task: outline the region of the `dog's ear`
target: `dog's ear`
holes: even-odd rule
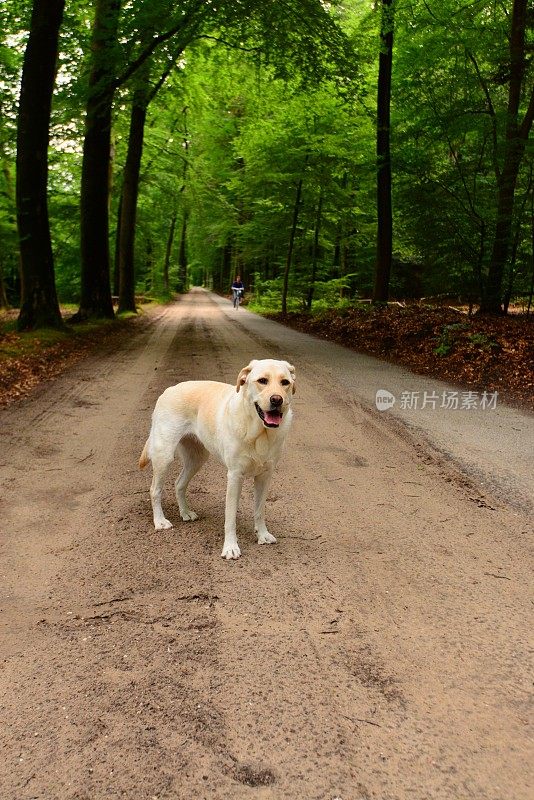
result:
[[[237,378],[236,391],[239,392],[241,387],[245,384],[254,364],[254,361],[251,361],[248,365],[241,370]]]
[[[292,394],[295,394],[296,390],[295,377],[295,367],[287,362],[285,362],[288,369],[290,373],[290,376],[292,380]]]

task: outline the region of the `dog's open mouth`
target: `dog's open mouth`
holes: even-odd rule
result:
[[[283,414],[278,409],[274,409],[269,411],[263,411],[257,403],[255,403],[256,410],[259,416],[262,420],[265,426],[271,428],[277,428],[280,424]]]

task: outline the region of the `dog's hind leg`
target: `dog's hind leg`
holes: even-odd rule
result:
[[[187,488],[189,483],[193,477],[200,469],[207,459],[209,454],[202,444],[195,436],[189,435],[181,439],[177,446],[176,451],[179,456],[183,466],[181,473],[175,483],[175,490],[181,518],[185,521],[193,521],[198,519],[198,515],[188,507],[186,495]]]
[[[150,491],[150,495],[153,512],[154,526],[156,530],[162,530],[174,527],[171,522],[165,518],[162,508],[161,499],[164,478],[170,465],[174,459],[172,451],[168,448],[163,448],[153,454],[151,458],[153,470],[153,476]]]

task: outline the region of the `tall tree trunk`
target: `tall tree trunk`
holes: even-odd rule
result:
[[[121,210],[119,230],[119,304],[118,309],[119,313],[127,311],[136,313],[135,298],[135,236],[141,165],[144,141],[144,132],[148,106],[168,75],[172,67],[172,63],[151,93],[150,86],[150,66],[148,61],[138,70],[135,88],[133,92],[127,154],[124,170],[121,198]],[[145,47],[153,39],[154,29],[150,26],[143,36]]]
[[[7,220],[10,228],[13,226],[14,233],[16,230],[16,199],[10,159],[3,146],[3,142],[0,142],[0,154],[2,162],[2,172],[4,177],[5,193],[8,204],[8,213]],[[20,265],[20,253],[17,245],[14,249],[8,248],[8,258],[0,260],[0,309],[6,309],[10,308],[5,281],[5,264],[16,260]]]
[[[501,174],[501,178],[498,193],[497,218],[493,246],[484,295],[481,306],[481,312],[493,314],[499,314],[503,313],[502,300],[502,287],[504,272],[508,258],[511,243],[515,193],[520,164],[524,147],[522,148],[520,153],[516,142],[514,146],[507,149],[505,157],[506,162]]]
[[[528,300],[527,313],[527,317],[530,312],[532,304],[534,293],[534,189],[531,194],[531,257],[532,261],[531,268],[531,280]]]
[[[340,269],[342,247],[345,240],[345,214],[343,210],[339,216],[336,229],[332,264],[334,277],[337,277]],[[341,187],[344,191],[348,186],[348,172],[345,171],[342,178]]]
[[[222,279],[224,251],[222,247],[218,247],[215,252],[214,256],[213,273],[213,284],[215,292],[220,292],[224,291]]]
[[[303,179],[302,176],[298,182],[294,205],[291,229],[283,280],[282,303],[282,314],[287,314],[287,300],[290,270],[292,262],[293,252],[297,226],[301,203]]]
[[[183,143],[184,153],[181,194],[182,194],[183,212],[182,224],[178,264],[178,273],[177,290],[180,292],[185,292],[187,288],[187,234],[188,218],[189,214],[187,206],[186,190],[188,165],[189,141],[187,122],[187,117],[188,107],[185,105],[182,111],[183,117]]]
[[[334,248],[333,254],[332,267],[334,271],[334,275],[335,277],[339,269],[340,264],[341,250],[342,228],[341,224],[339,224],[336,232]]]
[[[124,175],[121,199],[122,203],[120,222],[119,275],[119,313],[127,311],[135,312],[135,279],[134,250],[136,219],[140,170],[143,148],[144,132],[147,110],[147,104],[146,91],[148,87],[148,74],[146,80],[146,85],[137,89],[134,93],[131,114],[127,156],[124,171]]]
[[[378,84],[377,109],[377,250],[373,302],[387,302],[389,295],[389,288],[392,258],[392,216],[391,183],[390,130],[391,87],[393,50],[394,16],[394,0],[382,0],[382,8]]]
[[[512,239],[510,260],[508,271],[507,283],[503,299],[503,308],[504,314],[508,314],[509,307],[513,292],[516,273],[516,267],[517,255],[522,239],[522,223],[527,205],[531,194],[533,174],[533,167],[531,164],[529,179],[527,187],[521,203],[516,215],[516,221],[514,234]]]
[[[134,255],[136,219],[139,190],[141,164],[144,140],[144,130],[146,121],[148,106],[162,87],[174,68],[176,60],[183,51],[184,45],[181,41],[153,88],[150,87],[150,68],[148,60],[139,69],[137,87],[133,94],[127,155],[121,199],[121,212],[119,232],[119,312],[128,311],[135,312],[135,259]],[[183,109],[184,119],[184,136],[186,159],[188,146],[186,120],[187,106]],[[154,31],[151,27],[145,34],[145,46],[149,46],[154,39]],[[198,21],[185,37],[185,41],[192,36],[198,25]],[[184,31],[186,30],[188,17],[182,21]],[[188,162],[184,161],[184,182]],[[168,273],[165,287],[168,292]]]
[[[486,249],[486,223],[481,217],[479,220],[479,249],[476,263],[474,265],[474,274],[478,295],[478,301],[480,302],[483,295],[484,288],[483,283],[483,267]],[[470,301],[470,310],[469,314],[471,314],[473,298]]]
[[[348,261],[348,251],[347,238],[345,237],[342,244],[340,256],[340,278],[344,278],[348,271],[347,267]],[[339,294],[340,298],[344,298],[344,290],[341,286]]]
[[[511,243],[516,185],[521,163],[534,117],[534,90],[531,96],[529,106],[520,124],[518,116],[524,78],[527,66],[525,47],[525,35],[528,0],[514,0],[511,21],[510,50],[510,73],[504,155],[504,160],[498,183],[497,215],[493,245],[484,295],[480,310],[487,313],[502,314],[502,288],[504,272],[508,257]]]
[[[515,269],[517,257],[517,252],[520,244],[521,226],[520,222],[518,222],[512,245],[508,274],[508,278],[506,287],[503,298],[503,313],[508,314],[509,307],[511,300],[514,286],[515,274]]]
[[[81,299],[77,318],[100,317],[110,318],[114,317],[110,283],[109,232],[109,195],[112,109],[114,87],[120,0],[95,0],[95,15],[91,39],[92,64],[89,79],[89,93],[86,110],[85,134],[83,152],[81,191]]]
[[[0,309],[4,310],[9,308],[9,304],[3,274],[3,266],[0,261]]]
[[[153,249],[152,242],[149,232],[146,238],[146,243],[145,247],[147,271],[150,277],[150,284],[149,291],[153,292],[156,288],[155,261],[153,257]]]
[[[177,219],[177,212],[173,211],[167,239],[165,257],[163,271],[163,279],[165,292],[169,293],[169,271],[172,248],[174,240],[175,230]]]
[[[220,289],[223,293],[227,293],[230,289],[232,281],[233,242],[232,237],[229,237],[224,247],[222,252],[220,276]]]
[[[178,262],[178,270],[177,291],[181,292],[185,292],[187,288],[187,235],[188,213],[186,209],[184,209],[182,223]]]
[[[321,187],[317,208],[314,232],[314,237],[312,253],[312,269],[310,283],[307,294],[306,303],[306,307],[309,313],[311,311],[315,286],[317,270],[319,250],[319,241],[322,215],[323,195],[323,191]]]
[[[118,298],[120,285],[119,268],[120,246],[120,228],[122,209],[122,189],[121,191],[118,204],[116,225],[113,270],[113,296]]]
[[[53,90],[55,81],[59,31],[64,11],[64,0],[34,0],[29,38],[24,57],[18,116],[16,194],[21,276],[21,307],[18,322],[19,331],[46,326],[63,327],[55,285],[54,265],[49,224],[47,197],[49,130]]]

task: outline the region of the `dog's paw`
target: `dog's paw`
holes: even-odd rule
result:
[[[267,531],[258,535],[257,540],[259,544],[272,544],[277,542],[276,538]]]
[[[198,515],[194,512],[190,510],[186,511],[188,512],[180,512],[181,519],[185,522],[188,521],[194,521],[198,519]]]
[[[235,544],[224,545],[222,550],[221,557],[227,560],[237,559],[241,556],[241,552],[239,547],[236,542]]]
[[[156,530],[162,530],[169,529],[173,527],[173,525],[170,521],[165,518],[164,518],[154,523],[155,529]]]

